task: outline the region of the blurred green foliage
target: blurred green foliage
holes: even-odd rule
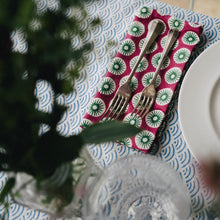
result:
[[[83,142],[80,137],[76,136],[65,138],[58,133],[56,127],[67,107],[59,105],[55,98],[54,100],[52,113],[41,112],[35,108],[37,100],[34,94],[36,86],[37,80],[45,80],[49,82],[52,88],[55,97],[61,93],[67,93],[72,92],[73,88],[71,83],[73,78],[79,75],[79,70],[86,62],[84,53],[91,49],[91,44],[86,44],[79,48],[74,50],[71,46],[71,40],[74,35],[82,37],[84,33],[79,24],[86,18],[86,13],[83,7],[84,1],[62,1],[58,9],[53,11],[49,9],[40,14],[36,9],[36,2],[27,0],[15,0],[11,1],[2,1],[0,9],[0,34],[1,38],[0,55],[0,142],[2,149],[0,156],[1,160],[0,169],[9,171],[12,170],[16,172],[23,171],[40,179],[44,178],[52,174],[55,169],[62,163],[70,160],[77,156],[79,152]],[[13,31],[21,28],[28,46],[28,51],[23,54],[18,52],[12,51],[13,44],[10,36]],[[67,17],[65,11],[71,7],[76,7],[85,14],[84,19],[79,21],[75,16]],[[42,123],[46,124],[50,127],[49,131],[39,136],[39,131]],[[70,76],[63,79],[58,79],[58,73],[68,73]],[[67,64],[72,60],[78,64],[67,70]],[[30,25],[33,20],[39,24],[39,28],[34,28]],[[60,145],[64,153],[60,154]],[[23,74],[27,74],[24,80]],[[50,163],[47,162],[50,156]],[[61,144],[65,141],[65,145]]]
[[[84,7],[84,3],[88,0],[64,0],[60,1],[58,10],[50,10],[48,9],[43,12],[37,11],[37,1],[23,0],[1,0],[0,11],[0,34],[1,38],[0,45],[0,147],[0,171],[24,172],[34,177],[38,182],[48,177],[62,164],[71,161],[78,156],[83,145],[90,142],[95,143],[99,143],[102,141],[117,140],[128,135],[133,135],[139,131],[138,129],[128,125],[122,125],[118,122],[113,122],[92,126],[86,130],[81,134],[68,137],[61,136],[57,130],[57,125],[66,110],[66,106],[60,105],[54,97],[53,102],[53,107],[52,112],[43,112],[36,109],[37,99],[35,95],[36,83],[40,80],[45,80],[51,85],[55,98],[60,94],[67,94],[73,91],[72,80],[80,74],[80,70],[86,65],[86,61],[85,54],[90,52],[92,48],[92,43],[87,43],[76,49],[72,47],[72,38],[76,36],[82,39],[86,30],[81,29],[81,23],[87,19],[87,13]],[[24,34],[28,49],[26,53],[20,53],[13,50],[13,44],[11,35],[14,30],[21,30]],[[3,198],[13,187],[14,181],[9,179],[8,183],[3,191]],[[83,15],[79,18],[73,14],[67,17],[67,11],[74,8]],[[42,124],[47,124],[50,129],[39,136],[39,131]],[[100,24],[100,20],[96,18],[90,22],[90,27]],[[69,76],[62,78],[58,77],[61,72]],[[99,132],[99,136],[92,136],[96,131]],[[72,65],[67,65],[72,61]],[[108,134],[108,130],[113,132]],[[31,25],[35,22],[35,26]]]

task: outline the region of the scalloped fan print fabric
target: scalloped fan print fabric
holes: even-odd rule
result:
[[[134,137],[118,141],[125,145],[142,151],[146,153],[148,152],[156,136],[158,129],[163,121],[169,104],[171,100],[176,87],[180,79],[185,66],[190,56],[193,49],[200,40],[200,35],[202,31],[202,27],[199,25],[190,23],[176,18],[169,15],[162,15],[156,10],[145,6],[140,8],[128,30],[127,34],[120,47],[115,57],[109,67],[107,72],[100,85],[99,89],[94,98],[91,102],[85,115],[81,126],[85,127],[100,121],[103,114],[108,107],[117,91],[118,87],[125,83],[136,61],[148,31],[148,26],[151,21],[155,19],[159,19],[163,21],[166,28],[162,34],[152,46],[140,63],[132,80],[133,95],[124,114],[120,116],[119,120],[126,122],[141,128],[144,130]],[[168,31],[172,28],[176,28],[180,31],[180,35],[167,59],[165,61],[156,81],[157,96],[154,105],[151,110],[143,120],[138,117],[131,116],[131,113],[139,99],[141,92],[150,82],[156,69],[157,65],[166,42]]]

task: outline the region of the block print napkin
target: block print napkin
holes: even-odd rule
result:
[[[140,63],[132,80],[133,95],[127,108],[125,113],[119,118],[119,120],[132,124],[144,130],[134,137],[118,141],[125,145],[142,151],[147,153],[154,140],[159,127],[165,116],[169,104],[171,100],[176,87],[181,77],[184,68],[190,56],[193,49],[200,40],[200,35],[202,31],[202,27],[197,24],[193,24],[176,18],[169,15],[162,15],[159,11],[143,6],[138,12],[129,28],[127,34],[110,66],[106,75],[103,79],[99,88],[99,90],[91,102],[87,112],[84,117],[82,124],[82,128],[94,123],[100,121],[106,109],[107,109],[117,90],[120,85],[124,84],[133,67],[134,66],[148,31],[148,26],[151,21],[155,19],[161,19],[166,27],[162,34],[152,46]],[[138,117],[131,116],[131,113],[139,99],[141,92],[149,83],[152,78],[158,64],[162,52],[165,45],[168,32],[170,28],[176,28],[180,31],[180,35],[167,59],[165,61],[156,81],[157,97],[154,105],[150,111],[143,120]]]

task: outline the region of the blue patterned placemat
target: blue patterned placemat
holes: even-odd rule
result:
[[[101,17],[103,21],[103,25],[99,27],[91,29],[85,37],[83,42],[94,40],[94,51],[88,55],[88,64],[87,69],[83,70],[82,73],[75,83],[76,91],[68,96],[62,96],[58,97],[59,101],[66,104],[69,108],[59,124],[58,129],[64,135],[70,135],[80,132],[80,124],[89,104],[90,101],[97,91],[100,81],[107,71],[108,64],[115,56],[120,43],[125,37],[127,28],[133,19],[136,10],[145,5],[158,10],[162,13],[172,15],[180,19],[184,19],[190,22],[199,23],[204,26],[204,33],[202,36],[202,40],[194,54],[194,58],[206,48],[215,42],[220,39],[220,20],[190,11],[185,10],[159,2],[152,0],[99,0],[101,1],[92,0],[88,3],[87,8],[91,15]],[[178,117],[177,104],[178,100],[176,99],[167,120],[168,120],[167,126],[164,128],[155,152],[157,157],[169,163],[181,176],[191,196],[192,210],[191,215],[192,219],[209,219],[205,207],[209,206],[213,201],[214,197],[211,191],[206,190],[200,179],[199,163],[193,156],[183,137],[179,124]],[[134,154],[141,154],[134,150],[120,145],[116,143],[111,142],[99,145],[89,145],[88,147],[93,158],[99,166],[105,167],[119,158]],[[51,219],[48,215],[35,210],[31,210],[17,204],[12,203],[7,214],[8,219],[41,220]],[[46,111],[51,109],[51,100],[53,96],[49,86],[46,82],[39,82],[36,89],[36,93],[39,98],[39,108]],[[14,49],[22,52],[26,51],[27,46],[21,32],[13,32]],[[41,11],[49,5],[53,8],[57,7],[56,1],[46,0],[38,0]],[[6,175],[2,173],[0,174],[1,187],[5,183]],[[73,39],[73,45],[77,46],[81,42],[77,39]],[[3,214],[3,206],[0,204],[0,214]],[[42,130],[47,129],[47,127],[42,127]],[[108,43],[112,41],[116,44]]]

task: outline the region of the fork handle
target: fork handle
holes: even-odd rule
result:
[[[127,82],[131,82],[131,80],[139,64],[146,53],[147,51],[156,39],[162,32],[164,30],[164,26],[163,22],[157,19],[154,19],[148,26],[148,32],[146,37],[142,48],[134,67],[131,72],[127,81]]]
[[[154,84],[158,74],[159,74],[160,69],[161,69],[164,62],[168,54],[172,48],[172,47],[178,38],[180,33],[179,30],[175,29],[170,29],[168,33],[168,34],[165,47],[162,54],[160,59],[154,75],[152,81],[151,79],[151,84]]]

